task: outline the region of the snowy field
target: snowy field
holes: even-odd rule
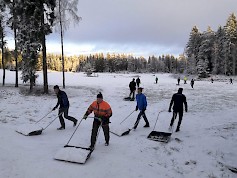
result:
[[[136,120],[138,112],[134,112],[127,120],[120,124],[120,122],[135,110],[136,101],[123,101],[123,98],[129,95],[128,83],[139,75],[144,89],[143,93],[147,96],[148,106],[146,112],[151,128],[143,128],[145,121],[141,120],[136,131],[131,131],[128,136],[119,137],[111,134],[110,146],[105,147],[102,129],[100,132],[95,149],[90,158],[84,165],[58,161],[54,159],[55,154],[68,142],[75,129],[70,121],[66,120],[66,129],[61,131],[55,129],[60,126],[58,118],[38,136],[25,136],[16,132],[16,128],[34,124],[56,106],[57,99],[52,88],[57,84],[62,88],[62,74],[57,72],[48,72],[49,95],[42,95],[42,75],[40,71],[35,91],[29,95],[27,85],[23,85],[21,80],[19,88],[14,88],[15,72],[6,71],[6,87],[0,87],[0,178],[74,178],[78,177],[89,178],[208,178],[236,178],[237,174],[229,170],[225,165],[237,167],[237,78],[234,78],[234,85],[229,84],[229,78],[222,77],[222,80],[212,82],[208,81],[196,81],[193,90],[190,85],[190,77],[187,84],[176,85],[177,81],[170,74],[111,74],[107,73],[101,74],[97,77],[87,77],[82,73],[66,73],[66,92],[70,101],[69,115],[74,116],[80,121],[89,105],[96,99],[97,92],[101,91],[105,100],[110,104],[113,111],[110,127],[115,129],[120,127],[131,128]],[[159,111],[164,110],[159,116],[155,131],[167,131],[172,114],[168,112],[169,105],[172,94],[176,93],[179,87],[183,87],[188,103],[188,112],[184,114],[180,132],[174,132],[169,143],[164,143],[148,140],[147,137],[153,129]],[[82,121],[77,131],[71,140],[69,145],[84,146],[89,146],[92,123],[93,119],[89,118]],[[53,111],[44,119],[38,123],[41,127],[46,127],[57,115],[57,111]],[[155,75],[159,78],[158,84],[155,84]],[[0,78],[2,81],[2,70],[0,70]]]

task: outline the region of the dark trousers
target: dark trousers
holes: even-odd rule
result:
[[[173,114],[173,116],[171,120],[170,126],[173,126],[173,124],[176,118],[178,113],[179,113],[179,119],[178,123],[177,128],[181,128],[180,127],[182,120],[183,115],[183,111],[176,111],[178,112],[174,111]]]
[[[130,94],[129,97],[131,97],[131,94],[133,99],[135,98],[135,90],[130,90]]]
[[[146,125],[149,125],[149,123],[145,113],[145,111],[140,111],[140,113],[139,113],[136,121],[134,125],[134,129],[136,129],[138,125],[142,115],[142,118],[143,116],[145,123],[146,121]]]
[[[94,119],[92,128],[91,141],[91,147],[95,147],[94,146],[96,142],[97,137],[99,128],[101,124],[101,122],[96,119]],[[102,128],[104,133],[105,141],[107,143],[109,143],[110,138],[109,131],[109,124],[102,124]]]
[[[78,120],[73,117],[69,116],[68,115],[69,108],[60,108],[59,111],[58,116],[59,114],[59,119],[62,127],[65,128],[65,123],[62,115],[64,114],[64,118],[65,118],[75,123],[75,122]]]

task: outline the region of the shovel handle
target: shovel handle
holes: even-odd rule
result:
[[[34,123],[36,124],[38,123],[42,120],[52,112],[52,110],[50,111],[44,116],[39,120]]]
[[[60,116],[64,113],[62,112],[58,114],[45,128],[42,129],[44,130],[50,125]]]
[[[119,123],[121,124],[132,115],[135,111],[136,110],[133,111],[122,121]]]
[[[83,119],[84,118],[82,118],[76,128],[68,141],[66,145],[68,145],[74,135],[77,130]]]
[[[166,110],[163,110],[159,111],[157,116],[155,124],[153,130],[154,131],[159,117],[160,113],[165,111]]]

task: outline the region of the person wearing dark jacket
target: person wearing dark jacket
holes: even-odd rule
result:
[[[174,122],[176,118],[178,113],[179,113],[179,119],[177,127],[176,132],[180,131],[180,126],[182,121],[183,113],[183,105],[185,106],[185,110],[187,113],[187,106],[186,97],[183,93],[182,95],[183,88],[179,88],[178,91],[178,93],[175,93],[172,97],[169,108],[169,112],[171,112],[171,108],[173,105],[173,116],[171,120],[170,127],[172,127]]]
[[[177,85],[181,84],[180,83],[180,78],[179,76],[177,80],[178,84]]]
[[[192,79],[190,83],[190,84],[193,89],[194,83],[194,79]]]
[[[141,82],[139,76],[136,80],[137,87],[139,87],[139,86]]]
[[[61,126],[61,127],[58,128],[58,130],[62,130],[65,129],[65,124],[62,114],[64,114],[64,117],[69,120],[73,122],[74,123],[73,126],[76,126],[77,122],[77,119],[73,118],[75,117],[68,116],[69,106],[69,101],[67,95],[64,91],[60,90],[58,85],[55,85],[54,87],[54,91],[57,95],[58,101],[56,105],[53,109],[54,111],[59,105],[60,107],[59,106],[59,111],[58,113]]]
[[[105,146],[108,146],[109,144],[110,137],[109,132],[109,128],[110,118],[112,115],[112,110],[110,106],[107,102],[103,100],[103,96],[100,92],[97,96],[97,100],[92,103],[89,107],[84,115],[83,119],[87,120],[86,119],[90,113],[91,114],[93,111],[95,116],[94,119],[92,129],[91,138],[91,142],[90,149],[94,149],[98,132],[99,127],[102,126],[103,132],[104,132],[105,142]]]
[[[130,93],[129,97],[133,100],[134,100],[135,96],[136,87],[136,83],[134,77],[133,80],[129,83]],[[131,97],[132,94],[132,99]]]
[[[149,122],[146,116],[145,111],[147,106],[147,102],[146,97],[142,92],[143,88],[139,87],[137,91],[139,93],[136,95],[136,99],[137,103],[135,111],[136,109],[136,112],[139,108],[140,112],[139,113],[136,121],[133,128],[135,130],[137,127],[139,123],[141,116],[143,117],[146,124],[145,123],[144,127],[149,127]]]

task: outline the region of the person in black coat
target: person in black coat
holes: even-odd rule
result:
[[[179,76],[177,80],[178,84],[177,85],[181,84],[180,83],[180,78]]]
[[[183,105],[185,106],[185,110],[187,113],[187,106],[186,97],[183,93],[182,95],[183,88],[179,88],[177,93],[175,93],[172,97],[169,108],[169,110],[167,111],[171,112],[171,108],[173,105],[173,116],[171,120],[170,127],[172,127],[174,122],[176,118],[178,113],[179,113],[179,119],[177,127],[176,132],[180,131],[180,126],[182,121],[183,113]]]
[[[194,79],[192,79],[190,83],[190,84],[193,89],[194,83]]]
[[[130,93],[129,97],[133,100],[135,99],[136,83],[134,77],[133,80],[129,83]],[[132,94],[132,99],[131,97]]]
[[[68,116],[69,105],[69,101],[67,95],[64,91],[60,90],[58,85],[55,85],[54,87],[54,91],[57,95],[58,101],[56,105],[52,110],[55,110],[60,105],[58,114],[61,125],[62,126],[58,128],[58,130],[62,130],[65,129],[65,124],[62,114],[64,114],[64,117],[69,120],[73,122],[75,124],[72,126],[76,126],[77,122],[77,119],[73,118],[75,117]]]
[[[139,86],[141,82],[139,76],[136,80],[137,87],[139,88]]]

